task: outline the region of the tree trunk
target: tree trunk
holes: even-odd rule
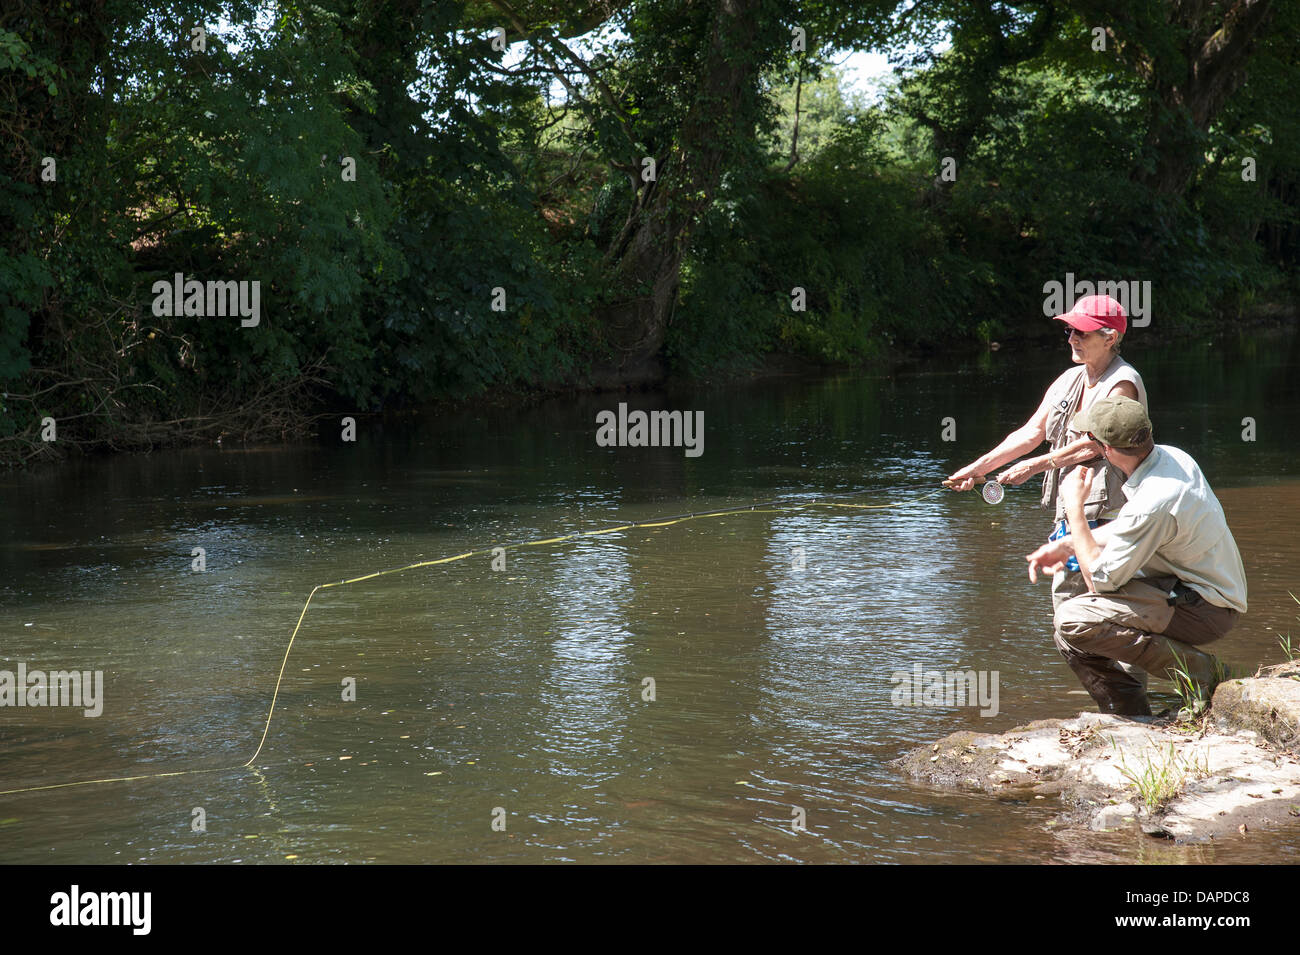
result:
[[[1154,93],[1145,145],[1147,154],[1156,157],[1153,165],[1140,171],[1135,178],[1159,195],[1177,197],[1185,195],[1204,156],[1204,135],[1229,98],[1245,81],[1245,68],[1251,48],[1270,7],[1271,0],[1231,0],[1219,24],[1208,31],[1202,26],[1203,4],[1175,5],[1171,17],[1172,25],[1185,31],[1185,67],[1179,74],[1163,73],[1153,60],[1148,78]]]
[[[681,263],[689,243],[691,229],[715,197],[723,172],[736,154],[736,145],[753,136],[755,111],[759,94],[755,49],[758,32],[758,0],[715,0],[714,22],[708,51],[692,105],[682,124],[674,150],[658,169],[657,182],[642,183],[635,220],[612,252],[614,297],[599,316],[614,354],[613,363],[597,372],[597,383],[642,384],[660,380],[664,372],[658,356],[678,297]]]

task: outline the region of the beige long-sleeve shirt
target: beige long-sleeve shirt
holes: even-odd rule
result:
[[[1110,527],[1110,537],[1091,573],[1098,592],[1114,591],[1135,577],[1175,576],[1214,605],[1247,612],[1247,585],[1242,561],[1221,506],[1195,461],[1181,449],[1158,444],[1122,486],[1127,500]]]

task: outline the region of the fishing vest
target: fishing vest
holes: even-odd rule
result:
[[[1086,408],[1080,406],[1086,383],[1086,366],[1064,372],[1048,390],[1049,408],[1046,426],[1046,437],[1053,454],[1085,435],[1070,428],[1074,415]],[[1083,464],[1098,470],[1084,509],[1088,521],[1113,518],[1127,501],[1122,489],[1126,476],[1106,463],[1100,456]],[[1088,408],[1099,398],[1107,395],[1120,381],[1128,381],[1134,385],[1143,408],[1147,409],[1147,397],[1141,377],[1135,368],[1121,357],[1115,356],[1101,376],[1087,403]],[[1064,519],[1064,507],[1058,492],[1064,475],[1078,465],[1067,468],[1048,469],[1044,474],[1041,508],[1054,510],[1056,521]]]

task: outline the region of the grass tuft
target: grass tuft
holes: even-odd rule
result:
[[[1167,749],[1157,748],[1156,753],[1144,757],[1141,765],[1136,770],[1129,765],[1112,736],[1111,743],[1119,757],[1119,767],[1122,774],[1130,780],[1148,813],[1156,814],[1182,793],[1188,780],[1202,778],[1210,775],[1208,757],[1205,753],[1185,759],[1178,755],[1171,741]]]

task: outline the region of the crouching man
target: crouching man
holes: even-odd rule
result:
[[[1151,714],[1143,685],[1116,663],[1130,664],[1154,676],[1184,682],[1176,673],[1188,675],[1196,704],[1189,716],[1202,711],[1225,672],[1214,656],[1200,649],[1227,634],[1246,610],[1247,587],[1241,558],[1220,504],[1195,461],[1178,448],[1154,444],[1150,420],[1140,403],[1119,396],[1102,398],[1074,418],[1072,427],[1101,444],[1106,461],[1128,476],[1122,487],[1127,500],[1113,522],[1093,530],[1083,516],[1093,477],[1089,469],[1076,468],[1061,488],[1071,535],[1039,548],[1027,557],[1031,582],[1040,570],[1052,574],[1071,556],[1076,556],[1089,591],[1064,601],[1055,612],[1055,645],[1103,712],[1134,716]]]

